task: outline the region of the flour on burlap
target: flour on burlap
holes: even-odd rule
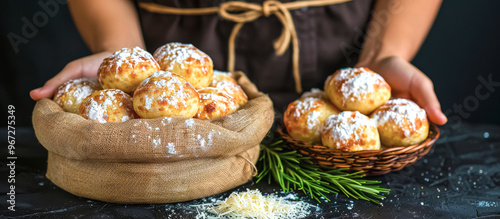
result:
[[[187,128],[191,129],[192,127],[193,129],[194,123],[194,119],[186,119],[185,123]]]

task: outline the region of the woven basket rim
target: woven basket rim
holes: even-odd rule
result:
[[[314,149],[315,151],[339,153],[340,156],[354,156],[356,155],[365,157],[368,156],[391,155],[396,155],[406,153],[411,153],[415,151],[419,150],[425,147],[433,145],[440,136],[440,131],[436,124],[432,123],[429,123],[429,133],[426,139],[418,144],[411,145],[409,146],[391,147],[384,150],[368,150],[348,152],[349,151],[343,151],[339,149],[334,149],[321,145],[312,144],[302,141],[293,139],[288,133],[284,125],[280,123],[277,127],[278,131],[287,143],[291,144],[297,147],[308,148]]]
[[[308,157],[319,166],[331,168],[348,168],[348,172],[364,171],[364,175],[382,175],[391,172],[395,172],[413,164],[427,154],[440,135],[440,130],[435,124],[429,123],[429,135],[425,140],[418,144],[412,145],[405,147],[395,147],[382,150],[372,150],[348,152],[337,149],[333,149],[320,145],[312,145],[302,141],[298,141],[289,136],[282,123],[277,125],[278,131],[287,144],[294,150]]]

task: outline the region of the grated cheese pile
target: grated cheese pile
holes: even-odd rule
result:
[[[299,201],[289,201],[283,200],[283,197],[278,197],[271,195],[263,196],[259,190],[250,190],[248,188],[246,192],[233,192],[225,201],[219,201],[213,206],[206,208],[206,205],[200,205],[203,207],[209,212],[217,215],[217,217],[210,216],[205,214],[204,211],[198,213],[197,218],[253,218],[258,219],[265,218],[269,219],[288,218],[303,218],[310,214],[309,208],[314,206],[305,202]]]

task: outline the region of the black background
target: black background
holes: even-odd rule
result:
[[[487,90],[483,87],[480,91],[480,95],[487,95],[487,98],[478,99],[476,90],[477,86],[482,86],[479,77],[486,79],[491,76],[493,81],[500,82],[500,77],[497,62],[499,58],[500,45],[498,41],[500,37],[500,16],[497,10],[500,6],[500,1],[485,1],[450,0],[444,1],[435,23],[413,63],[433,80],[436,92],[441,103],[443,111],[450,117],[450,123],[455,124],[463,121],[500,124],[500,117],[498,113],[500,109],[500,86],[494,87],[494,90]],[[0,93],[0,106],[3,122],[7,118],[7,105],[12,104],[16,107],[17,124],[31,126],[31,112],[36,101],[29,99],[29,91],[41,86],[63,68],[66,63],[90,53],[77,32],[64,0],[19,1],[9,0],[0,2],[0,49],[2,56],[0,60],[1,82]],[[48,14],[45,24],[38,13],[44,9],[38,3],[50,1],[57,2],[59,7],[52,15]],[[32,23],[34,17],[39,18],[41,24],[33,36],[25,37],[22,29],[28,19]],[[15,34],[26,39],[26,43],[19,44],[17,53],[9,38],[9,34]],[[462,111],[455,109],[454,105]]]

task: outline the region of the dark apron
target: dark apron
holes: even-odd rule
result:
[[[312,88],[318,88],[323,89],[325,78],[339,68],[355,65],[360,54],[364,34],[371,15],[374,0],[355,0],[350,2],[327,6],[303,8],[291,11],[298,37],[300,52],[300,71],[303,91],[308,91]],[[276,17],[272,15],[268,17],[262,17],[253,22],[245,23],[236,38],[235,45],[235,51],[236,57],[235,70],[240,70],[246,73],[259,89],[270,96],[277,110],[283,112],[288,104],[300,96],[296,93],[292,70],[292,46],[281,56],[275,55],[272,43],[281,33],[282,25]],[[209,55],[212,59],[216,70],[227,71],[228,38],[235,23],[221,19],[217,14],[207,15],[173,15],[152,13],[142,9],[138,9],[145,41],[147,49],[151,52],[165,43],[174,42],[191,43]],[[185,8],[214,7],[225,1],[216,0],[145,0],[143,2],[152,2],[172,7]],[[248,2],[262,4],[262,0],[253,0]]]

